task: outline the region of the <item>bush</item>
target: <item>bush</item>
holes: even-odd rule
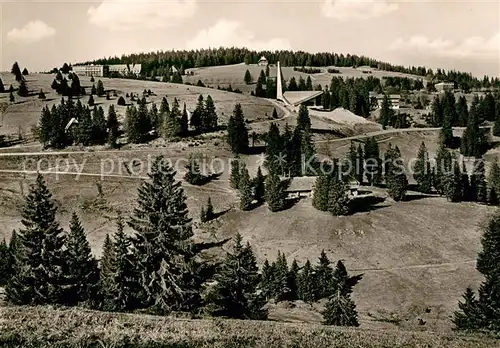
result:
[[[117,105],[121,106],[125,106],[126,104],[126,103],[125,99],[121,96],[120,96],[117,102]]]

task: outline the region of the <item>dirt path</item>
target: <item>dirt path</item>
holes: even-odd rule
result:
[[[432,263],[417,265],[401,266],[397,267],[383,268],[370,268],[354,269],[350,269],[350,271],[357,272],[376,272],[395,271],[399,270],[418,269],[423,269],[443,267],[470,264],[475,264],[477,260],[467,260],[463,261],[454,262],[438,263]]]

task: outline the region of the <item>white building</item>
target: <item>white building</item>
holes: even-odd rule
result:
[[[258,65],[263,66],[269,65],[268,64],[268,59],[267,61],[266,57],[262,56],[259,60]]]
[[[130,73],[137,75],[139,75],[140,74],[142,65],[140,64],[131,64],[133,65],[127,64],[116,64],[112,65],[109,65],[109,72],[112,73],[117,73],[124,76],[129,74]]]
[[[400,102],[401,96],[398,94],[391,94],[393,95],[388,95],[391,106],[392,109],[396,110],[400,108]],[[382,106],[383,101],[384,99],[384,95],[382,94],[376,96],[378,106],[379,110]]]
[[[103,65],[95,65],[91,64],[93,65],[82,65],[74,66],[72,67],[72,71],[78,75],[87,76],[101,77],[105,75],[105,66]]]
[[[452,82],[441,82],[434,85],[434,86],[438,92],[443,93],[446,91],[453,91],[454,89],[454,83]]]

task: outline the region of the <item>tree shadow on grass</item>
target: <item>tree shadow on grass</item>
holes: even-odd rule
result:
[[[356,197],[351,200],[349,210],[350,211],[349,215],[353,215],[357,213],[368,212],[377,210],[391,206],[387,204],[380,205],[380,203],[385,202],[385,198],[378,196],[364,196],[362,197]]]

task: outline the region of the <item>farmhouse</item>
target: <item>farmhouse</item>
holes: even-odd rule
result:
[[[311,176],[305,177],[294,177],[290,179],[282,178],[282,180],[290,180],[289,186],[285,190],[286,195],[287,193],[287,198],[291,199],[310,198],[313,196],[314,192],[315,184],[318,176]],[[349,198],[357,197],[360,186],[358,182],[351,182],[349,185]]]
[[[259,60],[258,65],[260,66],[264,66],[268,65],[268,59],[267,61],[266,57],[262,56]]]
[[[434,86],[438,92],[443,93],[446,91],[453,91],[454,89],[454,83],[452,82],[441,82],[434,85]]]

